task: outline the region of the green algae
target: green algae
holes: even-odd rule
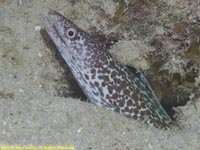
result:
[[[11,65],[18,66],[23,64],[23,56],[17,51],[19,50],[17,50],[12,46],[6,46],[0,51],[2,51],[1,54],[2,52],[2,57],[7,59],[8,60],[13,64]]]

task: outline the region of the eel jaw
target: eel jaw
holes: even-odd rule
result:
[[[67,52],[66,51],[67,47],[65,43],[62,39],[62,38],[58,32],[55,27],[55,22],[54,17],[50,16],[45,16],[43,19],[45,27],[45,29],[50,37],[52,41],[53,41],[61,55],[64,55],[62,54]]]

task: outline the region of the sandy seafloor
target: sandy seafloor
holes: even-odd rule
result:
[[[82,1],[75,3],[73,7],[69,4],[74,1],[54,0],[37,0],[33,1],[25,0],[0,0],[0,145],[31,145],[35,146],[42,145],[60,145],[67,146],[74,145],[76,150],[151,150],[176,150],[200,150],[200,101],[198,100],[183,107],[179,107],[180,114],[178,119],[181,129],[175,127],[168,131],[148,127],[141,123],[104,109],[71,97],[62,97],[57,94],[57,88],[60,82],[58,82],[63,74],[63,70],[51,51],[43,41],[39,29],[45,27],[41,19],[48,13],[48,7],[58,11],[67,15],[73,14],[75,11],[80,16],[75,20],[85,31],[92,22],[85,20],[88,18],[94,22],[94,26],[98,24],[95,17],[99,13],[89,9],[89,5],[93,5],[100,6],[107,11],[108,14],[112,14],[115,6],[113,1],[99,1],[95,4],[89,1]]]

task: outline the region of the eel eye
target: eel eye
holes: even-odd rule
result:
[[[66,33],[68,38],[71,39],[73,39],[76,35],[76,29],[72,28],[69,28]]]

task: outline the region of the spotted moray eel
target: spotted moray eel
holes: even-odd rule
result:
[[[136,69],[132,73],[126,67],[121,65],[115,61],[109,52],[106,48],[105,44],[101,43],[96,40],[89,34],[78,27],[68,19],[62,15],[55,11],[49,10],[48,16],[44,17],[45,28],[48,34],[56,46],[59,52],[69,67],[79,85],[90,102],[98,106],[101,106],[110,110],[117,112],[126,116],[137,120],[141,120],[150,125],[159,128],[168,128],[172,122],[171,118],[167,114],[160,104],[157,98],[143,74]]]

